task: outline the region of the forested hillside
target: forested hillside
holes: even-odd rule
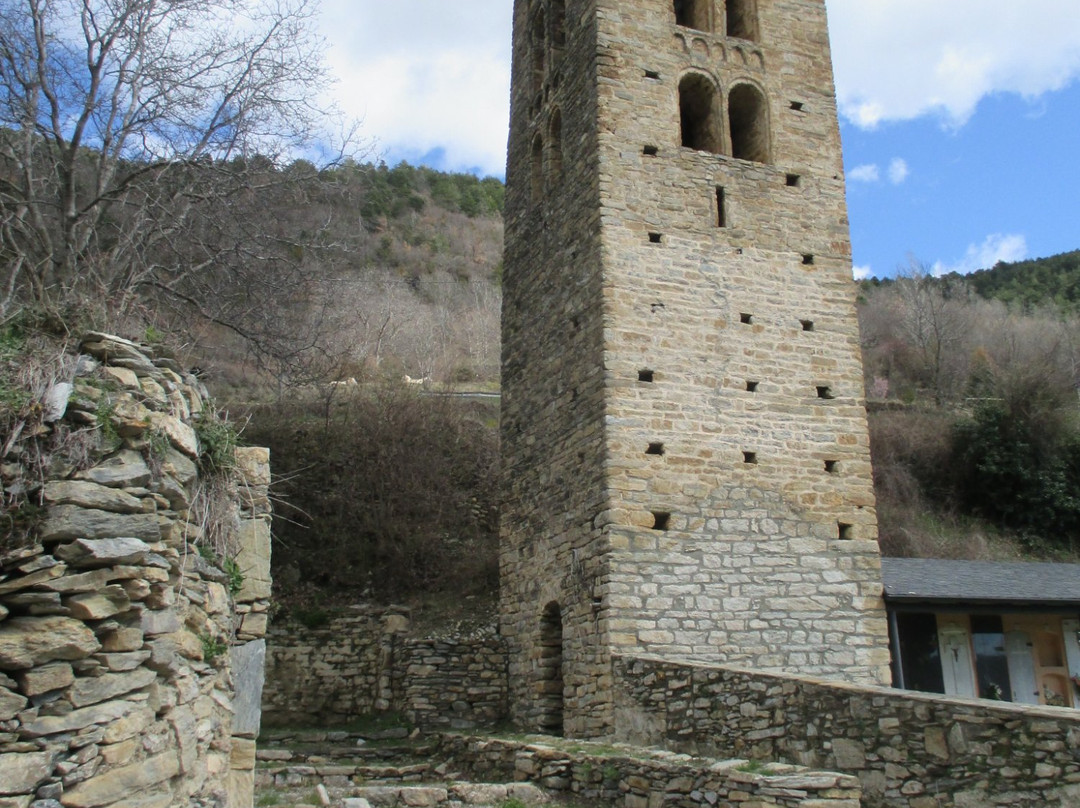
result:
[[[954,275],[937,279],[915,268],[894,280],[863,282],[859,310],[883,553],[962,558],[1075,557],[1080,547],[1080,319],[1065,297],[1080,252],[1040,260],[996,267],[967,278]],[[1041,287],[1047,297],[1032,293]]]

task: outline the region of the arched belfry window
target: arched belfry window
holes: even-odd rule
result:
[[[681,145],[687,148],[721,154],[722,148],[720,104],[716,87],[708,77],[699,73],[689,73],[681,79],[679,86],[679,98],[681,137]]]
[[[539,7],[533,17],[531,31],[532,70],[532,79],[533,95],[538,98],[542,92],[546,68],[547,47],[546,34],[546,18],[542,7]]]
[[[551,602],[544,608],[540,628],[540,651],[538,655],[537,688],[538,724],[541,731],[547,734],[559,736],[563,734],[564,691],[563,672],[563,633],[562,612],[558,602]]]
[[[552,42],[553,47],[557,48],[561,48],[565,47],[566,41],[566,5],[565,0],[552,0],[551,6]]]
[[[531,196],[533,204],[538,204],[542,201],[544,190],[543,149],[544,147],[542,135],[537,134],[533,141],[531,153]]]
[[[763,93],[755,85],[743,83],[737,85],[731,89],[728,99],[729,128],[731,140],[731,153],[734,158],[764,163],[771,163],[770,138],[767,101]]]
[[[563,169],[562,132],[562,118],[560,109],[555,108],[552,113],[549,129],[549,152],[550,156],[549,173],[549,181],[552,186],[561,182]]]
[[[758,42],[759,37],[757,25],[756,0],[725,0],[726,33],[727,37],[739,38]]]
[[[677,25],[704,31],[712,31],[710,8],[713,0],[674,0],[674,11]]]

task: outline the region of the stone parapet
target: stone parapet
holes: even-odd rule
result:
[[[1038,707],[953,698],[795,676],[783,676],[655,658],[616,656],[613,664],[620,740],[698,754],[747,757],[759,761],[783,761],[857,775],[863,787],[862,805],[868,808],[971,808],[987,806],[1018,808],[1067,808],[1080,803],[1080,714],[1063,708]]]

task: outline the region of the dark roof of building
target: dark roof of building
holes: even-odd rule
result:
[[[1027,605],[1080,604],[1080,565],[1049,563],[1006,563],[927,559],[882,558],[882,569],[885,599],[894,603],[916,602],[992,604],[1006,603]]]

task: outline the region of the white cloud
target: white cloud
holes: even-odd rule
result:
[[[888,171],[889,181],[895,185],[899,185],[905,182],[911,172],[906,161],[901,158],[896,158],[891,161]]]
[[[934,113],[955,127],[967,122],[982,97],[995,92],[1014,92],[1032,99],[1046,92],[1059,89],[1080,77],[1080,4],[1073,0],[884,0],[827,0],[840,108],[843,115],[860,127],[870,128],[884,121],[910,119]]]
[[[462,170],[477,168],[484,173],[501,175],[504,170],[509,104],[511,5],[501,0],[475,0],[453,5],[422,0],[322,0],[321,28],[330,45],[328,64],[338,81],[333,93],[348,114],[363,121],[363,134],[373,138],[391,162],[406,155],[415,159],[434,150],[443,150],[444,168]]]
[[[1026,238],[1019,234],[994,234],[986,237],[982,244],[969,246],[964,257],[957,263],[949,264],[939,261],[933,265],[932,272],[936,277],[953,272],[968,274],[977,270],[991,268],[1000,261],[1007,262],[1021,261],[1028,257],[1028,249]]]
[[[853,266],[853,278],[857,281],[867,279],[871,274],[871,268],[869,265],[861,266],[855,265],[857,266]]]
[[[847,177],[849,181],[860,182],[875,183],[879,181],[880,175],[879,167],[875,164],[865,164],[856,167],[849,171]]]
[[[363,133],[375,139],[393,155],[420,155],[443,148],[447,168],[477,167],[490,174],[503,172],[508,118],[512,3],[507,0],[475,0],[454,4],[425,0],[322,0],[321,26],[330,46],[329,65],[340,80],[334,92],[347,113],[364,120]],[[1015,92],[1032,99],[1080,78],[1080,3],[1073,0],[838,0],[827,0],[841,113],[861,127],[933,114],[956,126],[965,122],[983,96],[996,92]]]

